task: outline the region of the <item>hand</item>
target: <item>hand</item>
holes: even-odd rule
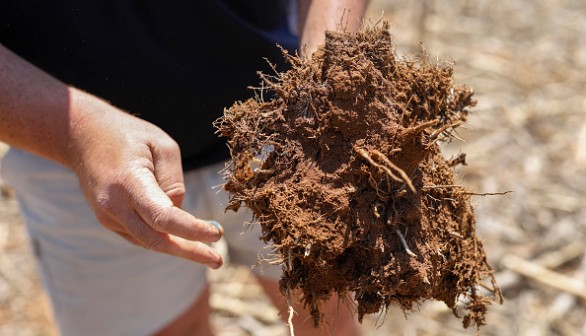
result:
[[[361,26],[364,13],[370,0],[298,0],[298,13],[301,36],[300,46],[305,48],[305,53],[303,56],[309,58],[325,40],[325,31],[332,30],[357,31]]]
[[[196,218],[180,209],[184,193],[184,188],[179,147],[169,136],[156,126],[119,110],[99,99],[58,81],[0,45],[0,140],[14,146],[60,163],[75,170],[85,195],[97,218],[103,225],[133,243],[153,250],[188,259],[216,268],[222,266],[222,258],[210,247],[203,242],[218,241],[223,234],[222,228]]]
[[[166,133],[152,124],[121,111],[98,99],[79,91],[73,91],[71,97],[74,120],[69,135],[71,166],[75,169],[85,196],[101,224],[133,243],[155,251],[181,257],[216,268],[223,264],[221,256],[203,242],[216,242],[224,235],[221,226],[199,219],[180,209],[185,192],[179,147]]]

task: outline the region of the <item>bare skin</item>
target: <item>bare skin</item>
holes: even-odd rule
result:
[[[315,335],[360,336],[361,332],[354,318],[354,314],[342,300],[335,296],[324,306],[322,311],[326,314],[325,322],[318,328],[314,328],[312,318],[307,309],[305,309],[301,303],[292,296],[291,302],[295,312],[293,316],[292,322],[295,335],[303,336],[304,335]],[[281,318],[286,321],[289,315],[289,308],[285,297],[280,293],[278,283],[272,279],[260,277],[258,277],[259,283],[262,285],[272,302],[279,310]]]
[[[336,1],[326,0],[298,0],[299,8],[299,27],[303,27],[301,31],[301,46],[306,46],[306,55],[311,55],[325,40],[324,32],[328,30],[333,30],[342,29],[348,31],[356,31],[361,27],[363,15],[370,0],[340,0]]]
[[[121,110],[99,98],[63,83],[47,74],[0,45],[0,141],[57,162],[75,171],[88,202],[101,224],[132,243],[152,250],[202,263],[214,269],[221,267],[223,261],[220,255],[205,243],[219,241],[224,231],[182,210],[181,205],[185,193],[179,148],[173,139],[158,127]],[[323,32],[327,29],[335,29],[339,20],[333,20],[349,8],[346,30],[357,29],[368,0],[299,0],[302,26],[302,44],[307,46],[307,54],[311,54],[324,39]],[[201,297],[182,315],[161,330],[159,335],[212,335],[208,317],[210,310],[207,300],[208,292],[204,291]],[[280,295],[275,281],[261,280],[263,286],[275,302]],[[298,308],[299,321],[309,320],[307,313]],[[335,330],[346,330],[335,326]]]
[[[214,242],[221,238],[222,232],[212,225],[180,209],[185,190],[183,182],[179,148],[171,138],[157,127],[120,110],[96,97],[64,84],[23,60],[0,45],[0,62],[2,77],[0,84],[0,141],[58,162],[74,170],[77,174],[87,200],[100,222],[132,243],[160,252],[184,258],[216,268],[222,266],[222,257],[203,242]]]
[[[212,311],[209,302],[210,290],[208,285],[202,292],[198,299],[174,321],[155,333],[153,336],[191,336],[195,335],[200,336],[213,336],[214,334],[213,329],[209,321],[209,317]]]
[[[323,309],[327,316],[325,323],[317,329],[313,327],[312,319],[308,311],[303,308],[302,304],[293,299],[293,306],[295,313],[292,321],[294,329],[295,335],[301,336],[308,335],[316,335],[359,336],[361,333],[353,314],[346,304],[334,296]],[[213,330],[208,318],[211,311],[208,300],[210,294],[209,287],[206,287],[196,302],[174,321],[153,335],[156,336],[186,336],[193,335],[210,336],[214,335]],[[272,279],[258,276],[257,279],[267,294],[272,303],[278,308],[280,316],[286,323],[290,312],[285,297],[280,293],[278,283]]]

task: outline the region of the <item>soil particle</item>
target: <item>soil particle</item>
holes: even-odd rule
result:
[[[439,142],[451,140],[455,128],[467,120],[468,108],[475,105],[470,88],[454,85],[452,64],[430,63],[425,54],[413,58],[397,57],[387,23],[378,28],[367,29],[357,33],[327,32],[325,44],[309,60],[285,54],[292,70],[272,75],[261,74],[264,84],[274,97],[266,102],[259,93],[256,98],[234,104],[216,124],[221,135],[227,137],[233,160],[225,172],[227,180],[225,188],[232,195],[228,209],[236,210],[243,205],[251,209],[257,222],[262,226],[262,238],[278,252],[283,269],[280,285],[283,292],[299,291],[317,326],[323,317],[319,306],[334,293],[352,296],[356,302],[359,321],[366,314],[377,313],[394,303],[406,310],[413,310],[420,302],[430,299],[441,300],[451,308],[463,311],[464,326],[485,324],[486,307],[493,299],[502,300],[481,242],[476,238],[474,213],[469,198],[472,193],[457,185],[454,176],[454,166],[465,163],[464,155],[447,161],[440,152]]]

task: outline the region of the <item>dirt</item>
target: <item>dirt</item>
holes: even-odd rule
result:
[[[379,312],[394,303],[407,311],[415,309],[419,303],[431,299],[443,301],[462,319],[465,327],[484,324],[488,304],[502,298],[481,243],[476,235],[474,211],[470,203],[471,192],[458,185],[454,177],[454,166],[466,163],[464,155],[448,159],[443,157],[439,144],[453,139],[456,128],[466,121],[469,108],[475,105],[472,89],[454,84],[453,67],[450,63],[431,62],[424,54],[413,57],[399,57],[393,46],[388,24],[384,23],[377,28],[370,28],[357,33],[327,32],[325,45],[309,59],[284,53],[292,68],[284,73],[262,74],[264,90],[258,90],[255,98],[235,103],[216,124],[222,137],[227,137],[233,160],[225,173],[228,181],[224,188],[232,194],[228,209],[237,211],[242,205],[251,208],[256,222],[262,226],[262,239],[274,247],[284,272],[279,285],[284,294],[299,290],[305,304],[311,311],[316,326],[324,319],[319,305],[336,293],[355,300],[359,321],[366,315]]]

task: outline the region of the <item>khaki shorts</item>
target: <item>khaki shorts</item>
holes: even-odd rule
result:
[[[153,252],[133,245],[100,225],[85,201],[76,176],[72,171],[50,161],[19,150],[11,149],[4,158],[1,169],[3,179],[15,189],[22,215],[25,220],[44,286],[51,300],[56,320],[62,335],[148,335],[160,329],[175,319],[197,299],[205,284],[207,268],[189,261]],[[220,186],[223,182],[218,172],[224,167],[223,163],[188,172],[185,176],[186,194],[183,208],[200,218],[219,221],[224,227],[229,262],[250,266],[257,264],[258,252],[270,252],[259,239],[260,231],[257,225],[246,225],[250,220],[250,215],[244,211],[223,213],[228,198]],[[279,267],[259,267],[253,268],[270,277],[277,278],[280,273]]]

